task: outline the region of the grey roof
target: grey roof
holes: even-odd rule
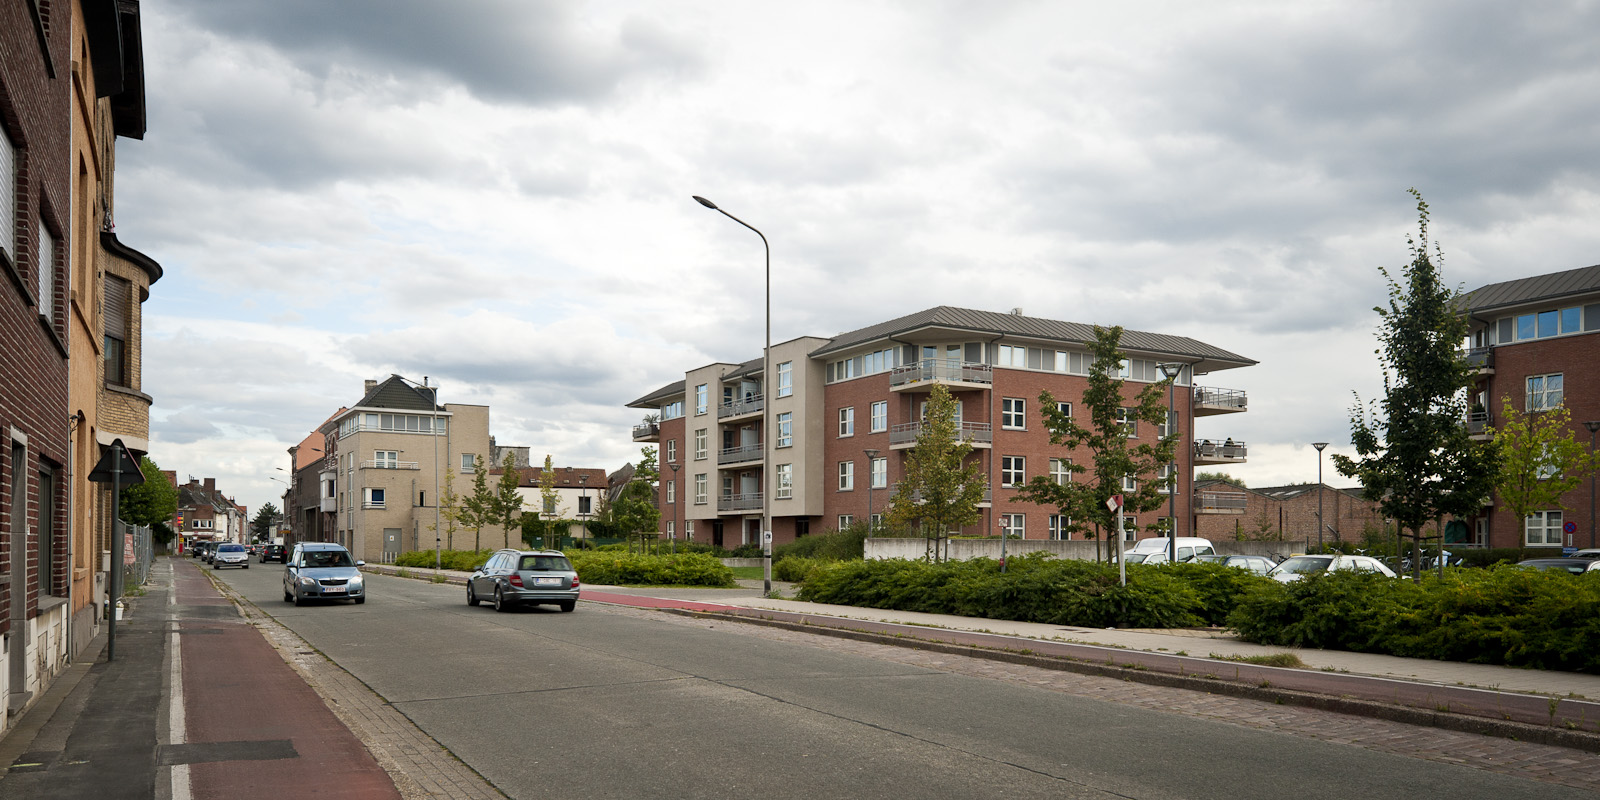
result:
[[[869,342],[925,328],[944,328],[990,334],[996,333],[1086,345],[1094,340],[1094,325],[995,312],[940,306],[839,335],[809,355],[817,357]],[[1126,330],[1120,343],[1124,349],[1174,355],[1206,362],[1211,369],[1253,365],[1256,361],[1188,337]]]
[[[384,408],[408,410],[443,411],[442,407],[435,409],[429,402],[435,391],[432,387],[426,391],[408,384],[396,374],[380,382],[352,407]]]
[[[626,407],[635,408],[654,408],[660,405],[662,401],[669,398],[684,395],[686,380],[680,380],[662,387],[627,404]]]
[[[1464,302],[1469,311],[1476,313],[1494,309],[1577,295],[1600,292],[1600,265],[1596,265],[1492,284],[1477,289],[1465,295]]]

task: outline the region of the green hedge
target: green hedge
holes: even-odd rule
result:
[[[1485,569],[1448,569],[1444,578],[1426,574],[1421,582],[1398,581],[1371,574],[1340,571],[1288,584],[1261,585],[1240,600],[1229,621],[1245,640],[1267,644],[1383,653],[1401,656],[1600,673],[1600,575],[1498,566]]]
[[[483,564],[497,551],[493,548],[479,551],[465,550],[444,550],[439,553],[440,564],[444,570],[472,571],[479,565]],[[435,568],[435,551],[430,550],[404,552],[395,560],[395,565],[403,567]]]
[[[614,585],[680,585],[722,587],[736,586],[732,571],[713,556],[700,553],[681,553],[677,555],[646,555],[599,551],[566,551],[582,582],[591,584]]]
[[[1001,574],[998,561],[983,559],[932,564],[920,561],[894,560],[859,561],[817,565],[808,572],[799,599],[825,603],[1089,627],[1126,627],[1149,628],[1191,627],[1224,620],[1239,596],[1266,580],[1240,570],[1214,565],[1182,565],[1178,568],[1129,565],[1127,586],[1120,586],[1116,568],[1096,562],[1050,558],[1048,554],[1038,553],[1008,559],[1008,571]]]

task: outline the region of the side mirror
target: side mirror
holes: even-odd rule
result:
[[[473,567],[473,572],[479,572],[483,571],[485,564],[479,564]]]
[[[365,564],[364,560],[359,560],[355,563],[357,567],[363,567]]]

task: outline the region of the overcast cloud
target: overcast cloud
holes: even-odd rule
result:
[[[1251,463],[1233,471],[1255,485],[1315,480],[1314,440],[1347,454],[1351,393],[1376,394],[1372,307],[1386,298],[1378,266],[1401,267],[1416,217],[1408,186],[1427,195],[1448,281],[1468,287],[1600,262],[1600,60],[1600,5],[1594,3],[1180,2],[532,2],[528,0],[148,0],[143,6],[150,132],[118,149],[118,235],[165,266],[145,308],[144,389],[153,395],[153,458],[179,473],[210,477],[253,509],[281,495],[285,449],[389,372],[440,382],[443,401],[490,403],[494,436],[565,464],[613,469],[636,457],[627,402],[707,362],[756,357],[763,327],[760,240],[689,199],[701,193],[762,230],[773,243],[775,339],[834,334],[942,303],[1191,336],[1261,361],[1202,381],[1251,392],[1250,413],[1207,421],[1200,434],[1251,442]]]

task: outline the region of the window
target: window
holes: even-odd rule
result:
[[[129,384],[127,343],[131,335],[132,301],[132,284],[125,279],[107,274],[104,284],[105,289],[103,324],[105,383],[112,385],[125,386]]]
[[[1158,438],[1164,438],[1176,433],[1178,419],[1175,412],[1168,411],[1163,422],[1157,426]]]
[[[1527,395],[1526,408],[1528,412],[1549,410],[1559,407],[1563,400],[1563,374],[1556,374],[1531,376],[1527,377]]]
[[[881,529],[883,524],[883,514],[879,513],[873,513],[869,515],[869,527],[874,530]]]
[[[208,530],[213,529],[213,520],[209,519],[196,519],[191,521],[191,528]]]
[[[583,495],[578,498],[578,509],[577,513],[580,515],[588,515],[592,513],[592,498],[586,495]]]
[[[995,366],[1007,366],[1021,368],[1027,367],[1027,348],[1019,346],[1000,345],[998,349],[998,358]]]
[[[792,412],[782,412],[777,415],[777,437],[776,448],[789,447],[793,445],[792,426]]]
[[[38,481],[37,515],[35,526],[36,557],[38,565],[38,591],[40,595],[66,596],[65,587],[57,584],[55,575],[58,564],[55,529],[56,496],[55,473],[52,469],[43,469],[39,472]]]
[[[1025,514],[1015,513],[1017,514],[1001,514],[1002,530],[1003,535],[1007,538],[1025,538]]]
[[[543,513],[553,515],[557,513],[557,498],[543,498],[542,506],[543,508]]]
[[[707,413],[708,409],[708,384],[698,384],[695,389],[695,401],[696,415],[703,415]]]
[[[462,453],[460,456],[460,472],[464,474],[472,473],[476,473],[476,459],[475,454],[469,453]]]
[[[15,190],[17,184],[16,173],[16,157],[15,148],[8,135],[0,130],[0,233],[0,250],[16,266],[15,233],[16,221],[15,212],[17,201]]]
[[[706,473],[695,474],[694,481],[694,504],[706,504],[708,500],[708,478]]]
[[[667,442],[667,460],[669,463],[673,463],[677,462],[677,444],[675,439],[669,439]]]
[[[1009,487],[1020,487],[1025,481],[1025,457],[1017,456],[1002,456],[1001,479],[1002,486]]]
[[[1137,481],[1133,476],[1125,475],[1122,479],[1122,491],[1125,493],[1132,493],[1137,491],[1138,485]]]
[[[838,463],[838,489],[841,491],[853,491],[854,465],[853,461],[844,461]]]
[[[1172,494],[1176,489],[1176,472],[1175,465],[1171,464],[1166,464],[1161,467],[1158,472],[1158,480],[1161,485],[1159,491],[1163,494]]]
[[[1577,307],[1555,310],[1549,310],[1516,316],[1518,317],[1502,319],[1500,323],[1501,344],[1511,342],[1510,334],[1514,323],[1516,342],[1581,332],[1582,326],[1583,309]]]
[[[1125,407],[1118,410],[1118,421],[1124,428],[1127,432],[1127,438],[1138,438],[1137,427],[1137,420],[1134,416],[1133,410]]]
[[[1052,482],[1058,485],[1065,485],[1072,482],[1071,460],[1063,458],[1051,458],[1049,465],[1049,475]]]
[[[695,431],[695,460],[703,460],[707,458],[708,440],[707,429],[702,428]]]
[[[365,488],[365,493],[364,508],[385,508],[385,489],[379,488]]]
[[[888,429],[887,416],[887,401],[874,401],[871,405],[871,432],[883,432]]]
[[[1061,415],[1069,419],[1072,418],[1073,412],[1073,407],[1071,402],[1067,402],[1057,401],[1057,409]]]
[[[374,451],[374,466],[381,469],[394,469],[398,467],[398,451]]]
[[[55,317],[54,311],[55,287],[55,264],[57,252],[56,239],[41,222],[39,229],[39,240],[37,257],[38,263],[38,294],[40,315],[53,322]]]
[[[693,540],[694,536],[694,520],[687,520],[685,524],[685,540]]]
[[[854,436],[854,412],[853,407],[846,407],[839,410],[839,438]]]
[[[684,402],[680,400],[660,406],[659,422],[664,422],[673,419],[681,418],[684,414]]]
[[[775,497],[779,499],[793,499],[793,464],[781,464],[776,467],[777,486]]]
[[[778,364],[776,370],[777,391],[776,397],[786,397],[791,396],[793,391],[792,372],[793,367],[792,362],[783,362]]]
[[[887,488],[887,457],[879,457],[871,459],[870,464],[870,487],[876,489]]]
[[[666,483],[666,493],[667,503],[671,504],[675,503],[676,495],[675,480],[668,480]]]
[[[675,538],[675,522],[669,519],[666,523],[666,533],[669,539]]]
[[[1053,540],[1070,540],[1070,529],[1071,523],[1069,517],[1059,514],[1053,514],[1048,516],[1049,537]]]
[[[1562,541],[1563,512],[1558,510],[1536,511],[1529,515],[1525,521],[1526,537],[1526,547],[1544,546],[1560,546]]]
[[[1168,516],[1157,517],[1148,530],[1157,534],[1162,537],[1169,537],[1174,529],[1173,518]],[[1178,551],[1179,560],[1184,561],[1193,556],[1193,548],[1181,547]]]
[[[1025,429],[1025,400],[1021,398],[1003,398],[1002,405],[1002,428],[1007,429],[1013,429],[1018,430]]]
[[[838,516],[838,530],[843,530],[851,526],[854,520],[853,515],[846,514]]]

